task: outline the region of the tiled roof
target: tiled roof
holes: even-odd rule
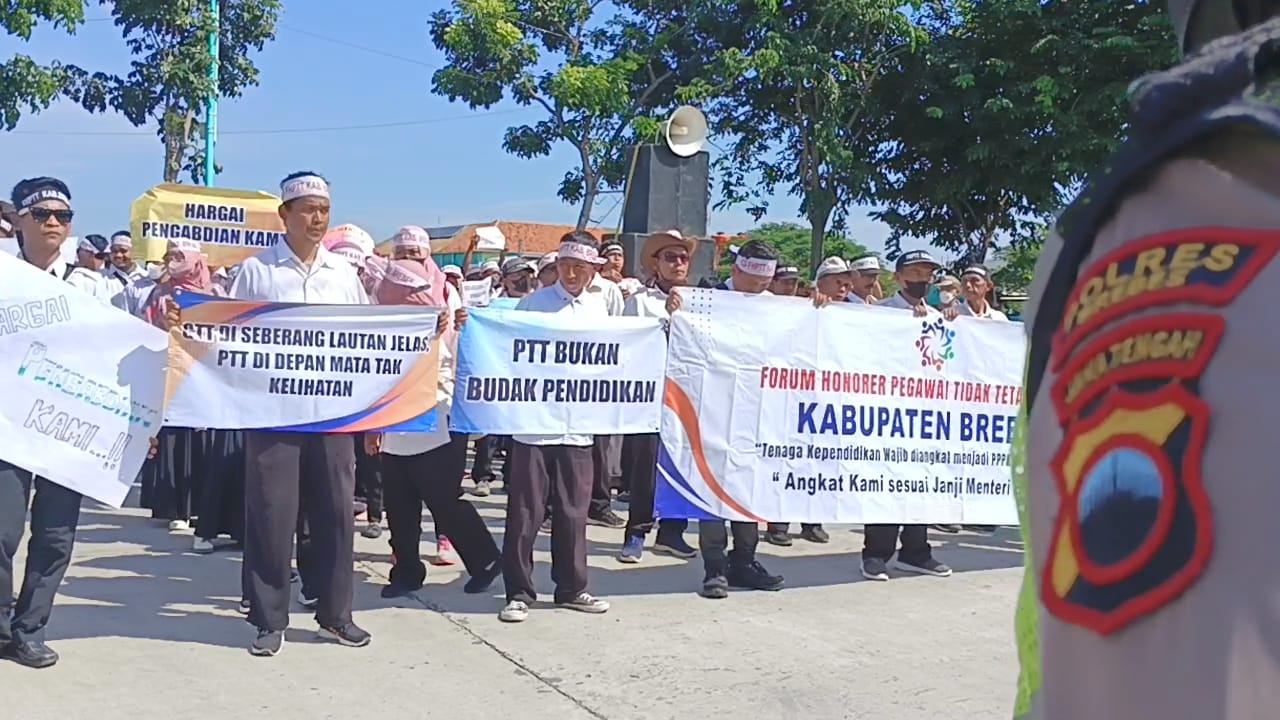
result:
[[[454,231],[451,237],[439,237],[429,228],[428,232],[432,237],[432,253],[437,254],[462,254],[466,252],[477,228],[495,224],[507,239],[507,251],[513,254],[530,255],[540,255],[557,249],[562,236],[574,230],[574,226],[555,224],[532,223],[508,221],[497,221],[488,223],[476,223],[446,229]],[[390,241],[385,241],[378,246],[379,252],[390,253]],[[589,228],[588,231],[600,239],[602,231],[598,228]]]

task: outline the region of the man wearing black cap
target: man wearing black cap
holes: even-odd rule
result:
[[[991,304],[994,288],[988,269],[982,265],[975,264],[967,267],[960,276],[961,291],[964,301],[959,307],[959,315],[1004,321],[1008,321],[1007,316],[999,310],[995,309]]]
[[[788,266],[779,266],[776,271],[769,289],[772,294],[780,296],[794,296],[798,294],[800,276],[798,267],[786,265]]]
[[[945,577],[952,575],[952,569],[933,558],[927,535],[927,525],[867,524],[864,528],[864,548],[862,553],[861,574],[869,580],[888,581],[888,561],[893,558],[900,535],[902,548],[897,552],[897,568],[908,572]],[[926,250],[904,252],[895,263],[895,280],[902,290],[877,304],[880,307],[911,310],[916,317],[939,316],[939,312],[924,301],[935,276],[942,267]]]
[[[108,257],[108,242],[103,236],[95,234],[83,236],[77,243],[76,252],[77,262],[66,279],[69,284],[98,299],[105,304],[112,304],[112,299],[116,292],[102,272]]]
[[[506,259],[501,266],[501,280],[502,288],[501,297],[522,298],[530,294],[534,289],[535,268],[531,262],[519,256]]]
[[[46,668],[58,662],[58,654],[44,644],[44,634],[57,592],[72,555],[82,495],[0,459],[0,656],[31,668]],[[36,268],[66,281],[75,269],[63,261],[60,248],[70,235],[72,218],[71,195],[64,182],[46,177],[20,181],[12,192],[23,259]],[[31,531],[22,586],[14,606],[14,560],[23,534],[29,502]]]

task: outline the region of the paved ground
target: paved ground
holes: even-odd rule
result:
[[[1016,534],[938,536],[939,556],[958,570],[952,579],[897,577],[889,583],[864,582],[856,572],[861,536],[853,527],[835,527],[830,546],[760,547],[767,567],[786,576],[790,588],[780,593],[738,593],[721,602],[706,601],[692,593],[701,580],[701,565],[647,555],[639,567],[615,562],[620,532],[592,528],[592,591],[613,601],[613,612],[599,617],[537,607],[527,624],[510,626],[497,622],[500,596],[464,596],[457,568],[432,568],[429,584],[414,598],[391,602],[377,596],[389,567],[386,541],[357,538],[356,619],[375,636],[370,648],[352,649],[313,642],[313,621],[297,611],[284,653],[275,659],[253,658],[245,650],[253,631],[234,610],[239,598],[239,554],[231,550],[200,557],[189,552],[190,534],[171,533],[137,511],[85,510],[78,549],[50,628],[50,641],[64,659],[52,670],[34,671],[0,663],[1,717],[28,720],[218,718],[446,718],[450,720],[659,720],[706,717],[902,720],[1008,719],[1017,671],[1011,625],[1022,557]],[[501,495],[478,502],[498,533],[501,529]],[[550,590],[546,535],[541,537],[538,554],[540,587]]]

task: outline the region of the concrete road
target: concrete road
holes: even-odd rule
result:
[[[598,617],[538,606],[524,625],[499,624],[500,591],[484,596],[463,595],[460,569],[432,567],[428,585],[413,598],[384,602],[377,593],[390,567],[387,541],[357,538],[356,620],[375,636],[369,648],[352,649],[316,642],[310,614],[295,612],[284,653],[273,659],[252,658],[245,650],[254,633],[235,609],[239,599],[240,554],[229,548],[204,557],[190,553],[190,533],[172,533],[139,510],[109,511],[86,506],[77,552],[48,631],[51,645],[63,655],[57,667],[39,672],[0,662],[0,718],[19,720],[139,720],[183,718],[438,718],[452,720],[658,720],[707,717],[903,720],[1003,720],[1010,717],[1017,670],[1011,620],[1021,572],[1021,546],[1013,529],[995,535],[936,535],[937,555],[958,571],[949,579],[897,576],[886,584],[863,581],[856,570],[862,538],[854,527],[832,527],[830,545],[760,546],[767,568],[786,576],[789,588],[779,593],[737,592],[724,601],[705,601],[693,593],[702,578],[700,560],[689,563],[647,554],[639,566],[616,562],[621,532],[592,527],[592,592],[612,601],[612,612]],[[502,496],[477,501],[497,535],[501,532]],[[546,536],[540,538],[537,556],[540,588],[551,591]],[[423,552],[434,552],[433,536],[427,533]]]

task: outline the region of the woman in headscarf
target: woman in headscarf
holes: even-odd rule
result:
[[[501,573],[500,550],[474,505],[462,498],[461,485],[466,459],[467,434],[448,432],[449,415],[454,387],[458,329],[465,319],[458,292],[450,292],[444,276],[429,255],[422,259],[394,260],[387,264],[373,296],[378,304],[417,304],[441,309],[441,319],[437,327],[441,360],[437,393],[437,430],[429,433],[403,433],[367,434],[365,440],[369,454],[382,454],[384,487],[393,559],[389,585],[382,590],[383,597],[392,598],[414,592],[424,584],[426,569],[419,551],[423,503],[436,523],[437,536],[450,538],[470,577],[463,590],[469,593],[484,593]]]

